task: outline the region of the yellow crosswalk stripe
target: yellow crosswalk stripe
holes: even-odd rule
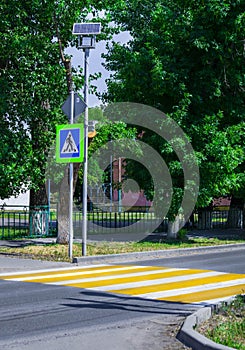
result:
[[[226,274],[224,275],[220,275],[211,277],[203,278],[203,277],[196,279],[190,279],[184,282],[180,282],[164,283],[156,285],[150,285],[142,287],[134,288],[131,289],[113,290],[114,293],[124,294],[137,295],[156,292],[161,291],[167,291],[175,289],[178,289],[202,285],[214,283],[216,283],[228,281],[235,281],[233,280],[244,278],[244,282],[245,281],[245,277],[244,275]]]
[[[93,288],[100,291],[100,287],[104,286],[108,286],[108,288],[106,288],[106,291],[110,291],[110,287],[113,285],[132,283],[144,281],[149,281],[149,283],[154,280],[157,280],[163,278],[173,277],[177,278],[179,276],[183,276],[183,274],[188,275],[192,275],[201,271],[199,270],[177,270],[172,271],[166,270],[166,272],[159,273],[148,275],[150,274],[146,274],[139,276],[132,276],[124,278],[120,277],[116,278],[111,281],[107,279],[106,279],[99,281],[93,281],[81,283],[78,282],[66,284],[73,287],[88,288]]]
[[[96,278],[96,276],[112,276],[120,274],[125,274],[130,271],[131,273],[141,271],[158,271],[160,268],[145,266],[140,267],[130,266],[125,266],[120,265],[116,266],[110,266],[98,268],[92,269],[94,268],[88,269],[77,269],[72,272],[70,271],[56,271],[56,273],[42,273],[30,274],[26,276],[18,276],[20,275],[4,277],[8,279],[19,281],[43,283],[53,282],[64,281],[77,278],[83,276],[87,276],[87,278]],[[167,269],[166,267],[161,269]]]
[[[9,279],[13,280],[15,279],[19,279],[23,280],[29,278],[47,276],[47,275],[55,277],[57,274],[61,275],[81,273],[87,274],[92,272],[96,273],[100,273],[104,271],[117,269],[119,268],[123,268],[122,265],[91,265],[81,268],[71,267],[73,268],[55,269],[51,269],[31,271],[23,272],[19,273],[5,274],[0,274],[0,278],[5,279]],[[142,266],[143,269],[146,266]]]
[[[244,294],[245,292],[245,284],[241,284],[243,285],[232,286],[221,288],[203,291],[199,292],[195,292],[168,297],[160,298],[157,300],[162,300],[174,302],[191,303],[196,303],[205,302],[216,299],[220,299],[227,298],[240,294]]]
[[[244,294],[245,288],[245,275],[200,269],[172,268],[164,266],[149,266],[101,264],[79,267],[31,271],[16,273],[0,274],[0,279],[10,281],[16,281],[60,285],[106,292],[150,299],[164,300],[172,302],[193,303],[208,303],[214,300],[232,296],[238,294]]]

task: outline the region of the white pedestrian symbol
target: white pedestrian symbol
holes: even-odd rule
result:
[[[69,131],[64,143],[63,147],[62,148],[61,153],[65,154],[74,153],[78,153],[78,149],[71,132]]]

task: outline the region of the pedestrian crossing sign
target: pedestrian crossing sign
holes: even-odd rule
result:
[[[83,162],[84,156],[84,129],[82,124],[69,124],[67,125],[60,125],[56,126],[56,162],[61,163]]]

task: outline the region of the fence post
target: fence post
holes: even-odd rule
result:
[[[230,209],[228,213],[227,226],[230,228],[237,228],[242,229],[243,227],[243,210],[234,208],[235,209]]]
[[[212,211],[210,210],[199,210],[198,213],[198,229],[211,229],[213,228],[212,221]]]

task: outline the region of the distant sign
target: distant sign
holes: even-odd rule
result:
[[[86,104],[80,97],[77,93],[74,93],[74,119],[75,119],[84,112],[87,106]],[[61,108],[64,113],[66,114],[70,121],[71,117],[71,96],[70,94],[64,103]]]
[[[82,124],[69,124],[67,125],[60,125],[56,127],[56,162],[61,163],[83,162],[84,154],[84,129]]]

